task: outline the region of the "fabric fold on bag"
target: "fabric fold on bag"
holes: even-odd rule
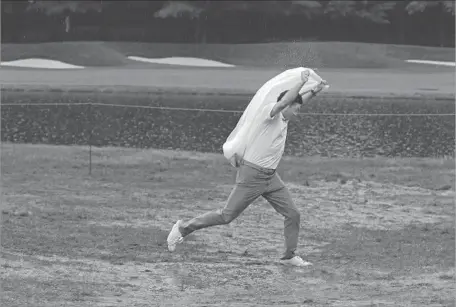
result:
[[[238,167],[240,159],[242,159],[248,146],[251,142],[261,124],[257,119],[258,114],[268,103],[277,103],[277,98],[283,91],[288,90],[298,83],[301,77],[302,72],[308,70],[309,74],[308,80],[298,93],[302,95],[314,88],[322,82],[322,78],[312,69],[303,67],[299,67],[284,71],[268,81],[257,91],[244,111],[236,126],[227,138],[223,146],[223,154],[233,167]],[[327,84],[324,89],[330,88]]]

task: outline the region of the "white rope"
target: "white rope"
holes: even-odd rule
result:
[[[89,102],[85,102],[83,103],[1,103],[0,106],[31,106],[35,105],[40,106],[50,106],[69,105],[90,105],[94,104]]]
[[[103,106],[124,107],[128,108],[129,107],[137,108],[152,109],[170,110],[181,111],[190,111],[207,112],[211,112],[232,113],[241,113],[244,111],[242,110],[227,110],[215,109],[193,108],[183,108],[175,107],[177,108],[164,107],[152,106],[130,105],[109,104],[101,103],[95,103],[92,105]]]
[[[214,109],[194,108],[164,107],[154,106],[132,105],[109,104],[101,103],[2,103],[1,106],[34,106],[32,105],[41,106],[50,106],[69,105],[67,106],[76,105],[83,105],[106,106],[116,107],[133,108],[152,109],[167,110],[182,111],[205,112],[234,113],[242,113],[244,110],[228,110]],[[374,114],[366,113],[299,113],[299,115],[327,116],[395,116],[399,117],[428,116],[455,116],[455,113],[413,113],[409,114],[393,113],[378,113]]]

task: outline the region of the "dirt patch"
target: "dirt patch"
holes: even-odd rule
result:
[[[86,165],[81,157],[87,153],[84,148],[2,144],[3,203],[8,209],[2,213],[2,269],[0,275],[4,291],[1,302],[5,306],[23,306],[29,304],[36,306],[165,306],[186,305],[237,306],[241,305],[258,306],[272,305],[313,306],[428,306],[435,305],[452,306],[454,286],[454,189],[438,191],[431,189],[420,181],[424,174],[447,174],[452,171],[443,160],[421,159],[374,159],[370,160],[286,158],[280,169],[302,213],[299,253],[315,265],[306,269],[286,268],[276,262],[283,249],[283,220],[264,200],[258,200],[230,225],[211,228],[192,234],[173,254],[167,251],[165,241],[173,222],[178,218],[186,219],[203,212],[223,206],[232,186],[233,170],[219,155],[166,151],[152,151],[139,152],[134,149],[96,149],[95,168],[91,177],[84,167],[74,168],[68,165]],[[16,210],[26,210],[32,213],[24,216],[10,214]],[[376,169],[379,176],[370,179],[368,168]],[[336,177],[334,167],[345,175]],[[409,173],[407,178],[400,177],[404,169]],[[296,165],[305,165],[298,174]],[[359,180],[353,180],[353,174],[357,174]]]

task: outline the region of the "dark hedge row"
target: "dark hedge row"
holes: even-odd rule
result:
[[[92,144],[96,146],[109,146],[147,147],[171,149],[196,150],[206,152],[221,152],[222,144],[240,117],[241,112],[215,112],[154,109],[99,105],[104,104],[155,106],[233,110],[243,110],[251,97],[239,95],[211,95],[205,96],[170,94],[163,95],[36,92],[14,92],[4,91],[2,95],[1,126],[1,140],[9,142],[59,144]],[[413,156],[424,157],[450,155],[454,157],[455,139],[455,116],[389,116],[385,115],[367,116],[302,115],[301,121],[290,124],[286,154],[300,156],[317,154],[335,156]],[[302,108],[303,113],[417,114],[434,113],[455,113],[454,101],[396,100],[385,100],[362,98],[320,99]],[[69,103],[69,105],[37,105],[40,104]],[[94,105],[74,105],[81,102],[98,104]]]

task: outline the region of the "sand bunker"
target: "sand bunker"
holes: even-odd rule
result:
[[[59,61],[52,60],[46,59],[30,58],[32,59],[24,59],[12,61],[5,62],[1,62],[1,66],[17,67],[30,68],[57,69],[81,69],[85,67],[70,64]]]
[[[224,63],[211,60],[202,59],[198,58],[184,57],[172,57],[155,59],[139,57],[135,56],[129,56],[128,59],[138,61],[157,64],[179,65],[183,66],[206,67],[234,67],[234,65]]]
[[[455,67],[456,65],[456,63],[454,62],[444,61],[440,61],[422,60],[406,60],[406,62],[411,63],[424,64],[437,65],[442,66],[446,66]]]

